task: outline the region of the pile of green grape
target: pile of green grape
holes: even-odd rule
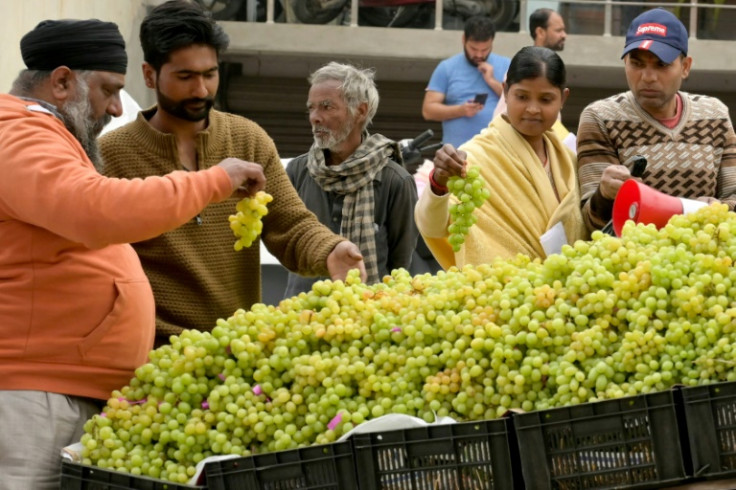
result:
[[[150,354],[150,362],[138,368],[130,384],[112,395],[103,412],[88,421],[82,438],[84,463],[184,483],[204,457],[220,454],[247,455],[330,442],[368,419],[391,413],[410,414],[431,422],[439,415],[462,420],[495,419],[511,408],[531,411],[663,390],[675,384],[691,385],[736,380],[736,275],[736,216],[723,205],[711,205],[691,214],[673,217],[663,229],[627,223],[620,239],[596,231],[591,242],[580,241],[543,260],[522,257],[412,277],[401,268],[371,287],[361,283],[354,270],[345,281],[318,281],[310,292],[284,300],[278,306],[258,304],[219,321],[211,333],[186,331]]]
[[[449,210],[451,222],[448,228],[449,235],[448,240],[454,252],[458,252],[464,243],[469,230],[477,221],[477,217],[473,214],[475,209],[481,206],[490,197],[490,192],[485,181],[481,175],[478,167],[471,166],[467,170],[465,179],[459,176],[451,176],[447,185],[450,192],[456,197],[457,201],[450,205]]]
[[[260,234],[263,228],[262,217],[268,213],[267,204],[274,200],[271,195],[263,191],[259,191],[251,198],[244,198],[237,203],[236,208],[236,214],[229,216],[230,227],[237,238],[233,248],[238,251],[251,246],[252,244]]]

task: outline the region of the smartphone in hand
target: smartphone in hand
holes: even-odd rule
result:
[[[485,104],[488,97],[488,93],[480,93],[476,94],[474,99],[473,102],[483,105]]]

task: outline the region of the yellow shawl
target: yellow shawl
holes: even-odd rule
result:
[[[442,267],[446,269],[453,265],[488,263],[498,257],[509,258],[521,253],[537,259],[546,256],[539,237],[556,224],[561,221],[569,243],[588,238],[581,215],[575,156],[563,143],[553,129],[547,131],[544,136],[552,177],[561,201],[558,201],[548,176],[532,147],[510,124],[504,115],[500,115],[485,129],[461,147],[468,155],[467,160],[468,166],[478,166],[491,191],[489,200],[476,210],[478,221],[470,230],[465,243],[455,255],[446,238],[425,237],[428,246]],[[445,221],[449,223],[449,214]]]

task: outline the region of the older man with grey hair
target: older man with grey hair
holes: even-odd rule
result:
[[[409,268],[418,235],[412,214],[418,196],[412,176],[401,165],[401,154],[395,142],[379,134],[369,134],[367,129],[377,111],[379,100],[373,71],[335,62],[331,62],[315,71],[309,78],[310,87],[307,106],[314,142],[309,152],[293,159],[287,167],[287,173],[302,200],[321,222],[358,245],[364,257],[368,283],[376,283],[396,268]],[[320,278],[307,278],[290,273],[286,289],[286,298],[307,290]]]

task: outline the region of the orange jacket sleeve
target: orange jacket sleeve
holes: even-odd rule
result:
[[[112,243],[129,243],[148,239],[181,225],[192,219],[209,203],[220,201],[232,195],[232,184],[227,174],[220,166],[197,172],[176,171],[161,177],[151,177],[144,179],[117,179],[104,177],[96,170],[79,143],[64,127],[60,121],[47,114],[39,113],[0,122],[3,144],[3,157],[0,162],[0,219],[15,219],[44,228],[72,241],[81,243],[90,248],[100,248]]]

